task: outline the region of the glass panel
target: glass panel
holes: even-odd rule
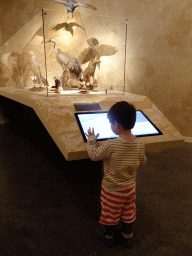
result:
[[[27,91],[31,91],[33,93],[39,93],[44,94],[47,92],[45,68],[43,39],[42,20],[40,13],[35,17],[22,28],[10,39],[0,48],[0,69],[1,87],[4,87]],[[34,91],[34,86],[37,88]]]
[[[53,82],[53,78],[57,77],[66,88],[68,87],[74,89],[79,87],[79,80],[81,76],[85,80],[87,85],[93,85],[92,69],[95,68],[94,77],[94,90],[100,91],[105,89],[123,91],[124,83],[125,46],[126,24],[124,18],[105,17],[96,15],[91,15],[75,11],[72,18],[71,14],[67,15],[62,9],[61,11],[50,10],[46,10],[47,14],[45,17],[45,31],[47,55],[47,67],[49,80]],[[71,76],[70,85],[66,85],[65,80],[67,72],[63,67],[64,63],[65,69],[68,61],[71,72]],[[80,75],[80,69],[82,73]]]
[[[55,89],[56,79],[60,80],[60,83],[64,91],[73,90],[83,90],[86,86],[94,91],[102,91],[111,90],[115,93],[118,91],[123,93],[125,79],[124,75],[125,59],[126,23],[124,18],[105,16],[99,16],[93,10],[91,15],[85,11],[81,12],[75,10],[72,17],[71,13],[67,14],[66,9],[61,4],[54,3],[55,9],[44,9],[45,16],[39,13],[9,40],[0,49],[0,71],[1,87],[11,87],[16,89],[29,90],[33,93],[40,93],[44,95],[48,95],[55,94]],[[46,76],[50,87],[46,87]],[[43,23],[45,32],[43,35]],[[44,39],[45,41],[45,50],[44,47]]]

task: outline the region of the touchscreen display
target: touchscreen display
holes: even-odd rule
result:
[[[99,138],[98,136],[97,140],[104,140],[118,137],[118,135],[114,134],[111,129],[111,126],[107,117],[107,111],[103,112],[89,112],[75,113],[76,118],[80,129],[84,140],[86,142],[88,137],[84,134],[88,132],[87,131],[89,127],[94,128],[95,134],[99,133]],[[134,127],[132,130],[132,134],[136,136],[136,137],[151,136],[158,135],[162,135],[162,133],[149,119],[140,109],[136,113],[136,122]]]

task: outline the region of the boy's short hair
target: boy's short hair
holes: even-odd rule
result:
[[[113,124],[115,121],[122,126],[124,130],[129,130],[133,129],[134,126],[136,121],[136,111],[135,106],[125,101],[120,101],[122,102],[118,102],[113,105],[108,112],[107,116],[109,120],[109,122]]]

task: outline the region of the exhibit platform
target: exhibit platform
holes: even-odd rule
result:
[[[160,129],[163,134],[164,135],[144,137],[141,138],[144,142],[146,146],[146,151],[160,150],[166,148],[178,147],[182,145],[185,139],[171,123],[167,119],[162,113],[151,101],[147,96],[138,95],[129,93],[124,93],[117,91],[108,91],[106,95],[106,91],[91,92],[87,94],[82,94],[77,91],[79,90],[72,90],[66,91],[62,94],[54,93],[50,91],[35,92],[29,91],[29,88],[20,89],[10,88],[0,88],[0,95],[20,103],[33,109],[60,150],[67,161],[84,159],[88,158],[86,147],[86,143],[84,141],[75,117],[75,111],[74,103],[98,103],[103,111],[107,111],[115,103],[123,100],[134,104],[137,110],[142,110],[147,117],[153,122],[158,129]]]

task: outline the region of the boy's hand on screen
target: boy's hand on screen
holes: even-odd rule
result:
[[[89,129],[87,131],[86,136],[89,136],[87,137],[92,136],[96,136],[97,139],[99,135],[100,134],[95,135],[94,129],[93,127],[91,131],[91,129],[89,126]]]

